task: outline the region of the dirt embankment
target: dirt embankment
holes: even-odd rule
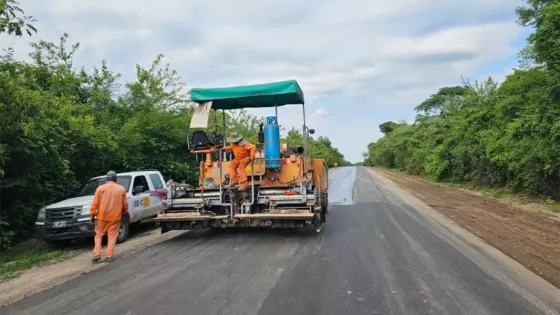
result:
[[[554,285],[560,288],[560,221],[556,219],[547,217],[513,206],[490,200],[462,190],[443,187],[412,176],[393,172],[376,169],[375,171],[385,176],[421,200],[493,246],[517,261]]]

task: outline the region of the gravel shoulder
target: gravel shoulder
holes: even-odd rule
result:
[[[458,189],[448,188],[422,180],[416,177],[390,171],[375,169],[375,173],[389,179],[400,187],[409,192],[414,196],[491,245],[555,286],[560,288],[560,221],[554,218],[547,217],[520,208],[495,201]]]
[[[67,260],[39,267],[35,267],[25,271],[16,278],[9,280],[0,282],[0,307],[13,303],[24,298],[65,282],[78,276],[106,266],[108,263],[92,263],[91,260],[92,255],[90,249],[88,251],[77,255]],[[123,243],[116,246],[116,259],[118,260],[150,246],[154,245],[184,233],[181,231],[173,231],[163,234],[161,234],[159,229],[151,229],[139,234]]]

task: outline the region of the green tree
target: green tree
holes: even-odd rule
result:
[[[379,125],[379,128],[382,133],[387,134],[391,132],[400,125],[391,121],[389,121]]]
[[[23,10],[19,7],[19,3],[14,0],[0,0],[0,34],[5,33],[9,35],[13,35],[21,37],[26,32],[30,37],[32,34],[37,32],[36,28],[31,24],[37,20],[31,16],[26,16]]]
[[[253,143],[258,143],[258,136],[259,128],[260,124],[264,124],[264,117],[257,117],[248,113],[245,109],[230,111],[227,116],[227,120],[228,134],[230,134],[233,130],[241,134],[249,141]]]
[[[435,180],[458,182],[471,182],[483,185],[504,186],[516,191],[522,191],[560,197],[557,187],[560,183],[560,105],[556,96],[556,75],[552,72],[541,67],[523,70],[518,70],[507,78],[500,87],[493,79],[472,84],[465,83],[465,93],[451,105],[446,105],[445,114],[431,116],[419,115],[413,124],[402,124],[388,132],[380,139],[369,144],[364,156],[364,165],[375,165],[398,169],[412,173],[425,175]]]
[[[345,161],[344,155],[340,153],[338,149],[334,147],[328,137],[321,136],[316,139],[310,137],[308,142],[309,150],[313,157],[318,158],[324,159],[328,167],[332,167],[336,161],[340,166],[348,166],[352,164],[346,160]],[[292,128],[282,140],[288,142],[292,146],[303,146],[303,137],[300,131],[294,128]]]
[[[126,84],[127,91],[121,104],[130,112],[134,112],[152,109],[176,111],[179,111],[186,106],[186,93],[182,92],[183,83],[180,76],[176,71],[171,69],[169,63],[162,67],[161,63],[163,59],[163,55],[159,54],[155,59],[149,69],[146,69],[137,64],[136,68],[137,80]]]
[[[524,54],[533,58],[537,64],[543,65],[556,72],[560,71],[560,2],[547,0],[526,0],[526,5],[518,7],[516,11],[518,18],[518,23],[523,26],[529,26],[534,28],[535,32],[530,35],[527,39],[528,47]]]
[[[426,115],[442,115],[445,111],[447,107],[457,104],[467,91],[467,86],[456,86],[452,87],[446,87],[439,89],[438,93],[432,95],[426,100],[419,105],[414,108],[418,112],[422,112]]]

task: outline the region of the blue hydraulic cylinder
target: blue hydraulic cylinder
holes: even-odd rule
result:
[[[280,145],[280,136],[279,127],[277,123],[277,118],[274,116],[270,116],[266,118],[266,124],[264,128],[264,137],[265,141],[264,146],[265,151],[266,167],[267,169],[274,168],[280,168],[281,164]]]

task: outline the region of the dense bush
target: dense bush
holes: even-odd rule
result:
[[[464,181],[487,185],[506,186],[517,191],[524,191],[560,197],[560,103],[555,94],[556,87],[550,71],[538,68],[524,70],[517,70],[499,87],[491,80],[479,85],[465,85],[466,94],[459,99],[455,99],[445,105],[441,115],[418,115],[415,122],[411,124],[401,123],[377,141],[368,145],[368,150],[365,154],[365,164],[395,168],[415,174],[423,174],[434,180],[457,181]]]
[[[376,165],[403,170],[415,174],[423,174],[434,180],[478,183],[476,184],[502,186],[517,190],[560,198],[560,67],[560,50],[555,48],[560,39],[560,7],[556,2],[529,0],[528,5],[517,9],[520,23],[525,26],[531,25],[535,27],[535,33],[528,38],[528,45],[521,53],[523,64],[532,66],[515,70],[500,86],[490,78],[487,82],[443,88],[415,108],[419,114],[413,124],[391,122],[379,125],[384,137],[369,145],[364,157],[366,165]]]
[[[27,237],[33,232],[33,223],[38,210],[49,203],[74,195],[84,181],[112,169],[119,171],[143,168],[158,168],[167,176],[174,176],[188,179],[193,177],[196,170],[193,157],[187,153],[185,141],[188,131],[188,123],[191,112],[185,105],[183,112],[170,109],[182,101],[176,91],[164,92],[167,79],[177,83],[179,79],[170,69],[160,67],[161,57],[156,58],[151,69],[139,68],[137,81],[127,84],[121,93],[117,83],[119,76],[109,71],[104,62],[90,74],[81,69],[75,69],[72,59],[79,45],[68,46],[66,34],[58,44],[41,41],[33,45],[32,62],[26,63],[15,60],[11,52],[4,55],[0,63],[0,170],[2,177],[0,184],[2,219],[16,241]],[[5,247],[8,237],[2,239]]]
[[[385,136],[370,145],[364,156],[366,165],[376,165],[403,170],[415,174],[423,174],[435,180],[466,181],[480,184],[506,186],[514,190],[560,197],[560,104],[560,55],[556,46],[560,39],[560,7],[557,3],[543,0],[528,0],[526,6],[517,9],[520,24],[535,27],[535,33],[528,38],[528,45],[521,53],[524,63],[533,66],[515,70],[499,87],[492,79],[480,84],[466,83],[462,86],[443,88],[415,108],[420,113],[413,124],[389,122],[379,126]]]

